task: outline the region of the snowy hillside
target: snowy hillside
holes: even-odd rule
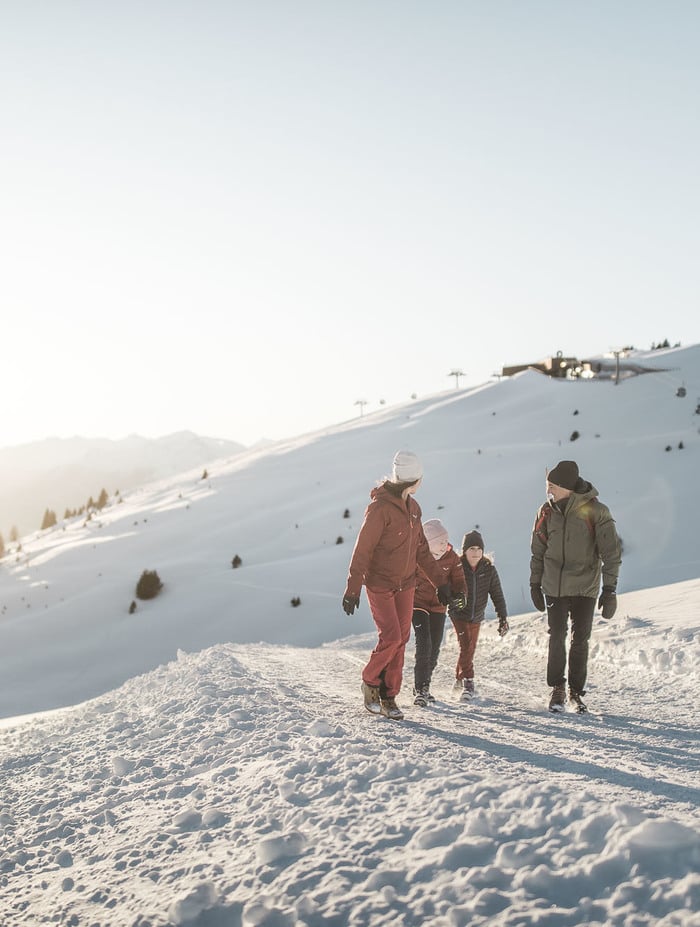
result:
[[[21,553],[11,547],[0,566],[0,717],[71,704],[93,696],[174,658],[179,648],[192,652],[220,642],[269,642],[311,646],[374,629],[364,595],[359,612],[349,620],[340,608],[350,554],[372,486],[388,472],[395,449],[408,446],[424,458],[425,478],[417,496],[425,518],[440,516],[458,547],[464,532],[478,524],[488,549],[494,551],[511,615],[529,611],[529,538],[535,511],[543,498],[545,468],[572,456],[612,510],[624,543],[620,592],[683,581],[700,575],[700,494],[695,490],[700,457],[700,416],[695,413],[700,390],[700,346],[638,355],[637,361],[672,371],[638,376],[615,385],[610,381],[554,381],[533,371],[470,390],[452,391],[261,450],[244,452],[209,467],[207,481],[199,468],[124,495],[124,504],[112,503],[88,523],[83,518],[24,538]],[[162,595],[129,614],[136,581],[144,569],[156,569],[165,585]],[[243,558],[241,569],[230,567],[235,554]],[[681,383],[687,388],[685,398],[675,395]],[[302,605],[293,609],[289,601],[298,595]]]
[[[82,706],[0,730],[0,831],[0,922],[15,927],[45,923],[154,927],[188,924],[204,927],[325,927],[329,925],[509,925],[697,926],[700,922],[700,673],[700,580],[626,595],[613,622],[597,621],[591,663],[590,715],[548,713],[544,685],[546,630],[540,616],[520,616],[501,642],[491,621],[483,631],[477,658],[478,700],[468,707],[455,702],[450,689],[457,645],[448,637],[434,688],[439,701],[431,710],[408,706],[404,723],[371,717],[360,705],[359,674],[375,638],[363,634],[312,649],[262,644],[226,644],[195,654],[179,653],[176,660]]]
[[[619,383],[554,382],[536,374],[439,396],[215,464],[204,481],[200,467],[113,500],[100,515],[26,537],[0,563],[0,924],[25,927],[48,923],[81,927],[304,927],[412,925],[700,927],[700,549],[697,544],[700,348],[644,356],[640,361],[676,369]],[[397,447],[414,448],[425,461],[426,476],[417,496],[426,518],[440,515],[458,546],[463,532],[478,523],[497,562],[508,600],[511,632],[501,640],[488,613],[476,657],[477,701],[463,707],[452,694],[457,642],[448,633],[434,681],[436,707],[420,710],[409,703],[414,643],[409,644],[400,723],[370,716],[361,705],[360,672],[375,639],[364,593],[359,613],[347,619],[340,607],[348,561],[371,486],[385,474]],[[616,516],[625,546],[617,616],[595,619],[589,670],[589,715],[551,715],[546,708],[546,624],[527,599],[530,528],[544,489],[544,467],[573,456]],[[157,569],[166,586],[160,596],[128,612],[142,569]]]

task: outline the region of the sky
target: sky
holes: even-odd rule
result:
[[[506,365],[532,361],[557,352],[585,356],[628,345],[646,349],[664,339],[688,344],[700,341],[697,307],[698,193],[700,64],[696,52],[700,10],[693,2],[505,2],[260,2],[42,3],[1,3],[0,70],[3,135],[0,158],[3,338],[0,359],[12,400],[3,414],[0,447],[56,436],[155,437],[182,430],[243,442],[290,437],[379,408],[457,386],[452,370],[463,371],[462,386],[482,382]]]
[[[395,924],[581,927],[700,925],[700,577],[697,480],[700,347],[648,356],[661,371],[620,381],[555,381],[534,373],[367,416],[365,420],[212,462],[204,481],[199,467],[125,493],[92,519],[76,518],[24,537],[0,562],[0,921],[20,927],[43,923],[194,927],[382,927]],[[360,691],[360,673],[376,640],[365,597],[351,619],[340,608],[347,567],[369,492],[399,446],[417,450],[426,472],[416,497],[425,517],[441,517],[458,549],[462,533],[478,522],[505,588],[510,631],[499,639],[494,611],[488,607],[475,658],[476,700],[464,706],[453,692],[458,646],[449,626],[432,686],[437,702],[427,710],[412,705],[413,639],[408,644],[400,702],[406,716],[401,723],[367,714]],[[533,611],[527,592],[530,528],[545,489],[542,462],[571,456],[609,505],[624,543],[617,612],[610,622],[595,614],[587,686],[588,715],[547,711],[545,617]],[[156,569],[164,585],[159,596],[129,609],[142,568]],[[680,398],[665,366],[679,368],[689,392]],[[581,437],[566,443],[573,423]],[[544,416],[551,431],[537,435]]]

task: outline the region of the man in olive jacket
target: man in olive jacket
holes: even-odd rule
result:
[[[564,711],[566,696],[566,641],[569,615],[571,616],[572,632],[568,663],[569,698],[578,711],[587,711],[582,699],[587,675],[588,651],[596,600],[604,618],[611,619],[616,611],[616,589],[621,560],[621,545],[610,510],[597,499],[598,491],[587,481],[580,477],[575,461],[561,461],[547,475],[547,501],[538,511],[531,538],[530,585],[533,604],[540,611],[547,610],[549,633],[547,684],[553,688],[549,706],[551,711]],[[601,575],[603,587],[599,598]]]

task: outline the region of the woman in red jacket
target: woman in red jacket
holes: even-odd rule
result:
[[[401,688],[405,648],[410,636],[416,578],[417,564],[421,566],[438,590],[440,601],[448,604],[451,589],[443,572],[431,554],[422,528],[420,507],[413,497],[422,480],[423,468],[417,456],[412,451],[398,451],[394,457],[391,478],[385,480],[370,492],[371,501],[366,510],[353,552],[342,606],[347,615],[352,615],[359,605],[361,588],[365,586],[370,607],[378,634],[378,641],[362,673],[362,689],[365,707],[372,713],[380,713],[389,718],[399,720],[404,717],[395,700]]]

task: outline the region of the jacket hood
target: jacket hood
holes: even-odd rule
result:
[[[374,501],[378,499],[397,500],[401,501],[399,497],[389,491],[384,483],[380,484],[380,485],[373,487],[370,493],[370,498]]]
[[[572,494],[572,498],[575,499],[575,504],[580,504],[585,501],[588,501],[598,496],[598,490],[589,481],[579,478],[575,489]]]
[[[576,489],[572,491],[571,495],[567,500],[566,508],[577,507],[595,498],[599,495],[598,490],[589,481],[579,478],[576,485]],[[556,503],[548,500],[547,504],[552,508],[557,509]]]

